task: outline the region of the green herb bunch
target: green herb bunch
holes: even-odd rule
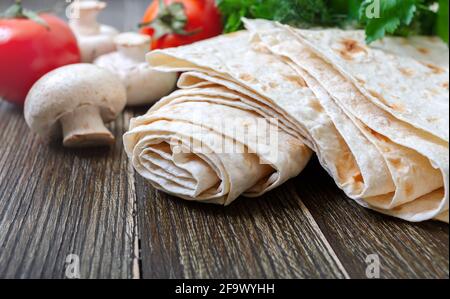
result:
[[[418,35],[438,35],[448,43],[449,39],[449,0],[216,0],[224,18],[225,32],[233,32],[243,28],[241,17],[269,19],[300,28],[321,27],[343,27],[364,28],[366,32],[367,42],[370,43],[382,38],[387,34],[403,36]]]

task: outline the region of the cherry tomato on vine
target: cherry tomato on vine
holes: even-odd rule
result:
[[[153,37],[152,49],[157,49],[174,47],[189,44],[216,36],[221,34],[223,30],[221,15],[216,5],[214,0],[159,0],[152,3],[147,10],[143,19],[141,26],[141,33],[147,34]]]

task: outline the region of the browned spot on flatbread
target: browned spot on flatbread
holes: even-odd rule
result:
[[[421,54],[428,55],[430,52],[430,50],[426,48],[420,47],[421,48],[417,48],[417,51],[421,53]]]
[[[443,88],[448,90],[449,88],[449,81],[447,81],[443,83],[442,86]]]
[[[255,80],[255,79],[252,75],[245,73],[241,74],[239,77],[240,79],[245,81],[248,82]]]
[[[322,112],[324,111],[323,107],[318,100],[315,99],[311,101],[310,106],[312,109],[318,112]]]
[[[355,54],[363,53],[367,53],[367,48],[363,45],[361,45],[358,41],[351,39],[345,39],[341,41],[342,46],[343,44],[343,49],[340,50],[339,53],[341,57],[347,60],[352,60]]]
[[[288,81],[293,83],[302,88],[308,87],[307,86],[307,84],[304,79],[298,76],[288,75],[284,75],[283,77]]]
[[[370,89],[368,90],[371,95],[376,98],[380,99],[380,100],[385,102],[385,100],[383,96],[379,93],[373,90]]]
[[[342,43],[344,46],[346,51],[353,54],[363,52],[367,52],[367,50],[365,46],[360,44],[358,41],[350,39],[346,39],[342,41]]]
[[[357,183],[363,183],[364,181],[362,174],[359,171],[359,173],[353,176],[354,181]]]
[[[445,72],[444,69],[436,65],[430,63],[426,63],[422,62],[423,65],[429,69],[430,69],[433,74],[443,74]]]
[[[393,167],[397,169],[398,170],[402,168],[402,162],[401,158],[392,158],[390,159],[389,160],[389,161]]]
[[[401,112],[405,112],[406,110],[405,106],[402,104],[397,103],[399,104],[397,104],[393,103],[395,104],[390,104],[389,107],[396,111]]]
[[[380,141],[385,142],[390,142],[390,139],[383,135],[369,128],[368,129],[369,131],[372,136],[373,136]]]
[[[390,153],[391,152],[391,148],[387,146],[381,146],[381,150],[385,153]]]
[[[343,50],[341,50],[340,49],[339,54],[343,59],[348,60],[353,60],[353,56],[348,54],[349,53]]]
[[[376,98],[384,105],[394,110],[399,112],[403,112],[406,110],[404,106],[400,103],[390,103],[379,93],[373,90],[370,89],[368,90],[371,95]]]
[[[342,152],[341,158],[337,160],[336,167],[337,177],[342,181],[348,183],[353,183],[354,181],[353,182],[354,175],[360,172],[358,166],[356,165],[354,157],[351,152]]]
[[[413,70],[409,68],[399,68],[399,71],[404,75],[407,77],[410,77],[414,75],[414,70]]]
[[[411,196],[413,194],[414,190],[414,186],[410,183],[405,183],[405,193],[407,196]]]
[[[363,126],[366,131],[377,139],[384,142],[389,143],[390,141],[388,138],[383,135],[380,134],[366,125],[363,125]],[[385,144],[380,144],[381,147],[383,151],[384,152],[386,153],[391,152],[391,148]]]
[[[336,166],[337,175],[339,178],[339,179],[343,180],[347,178],[346,173],[347,175],[348,169],[347,164],[339,162],[338,163]]]

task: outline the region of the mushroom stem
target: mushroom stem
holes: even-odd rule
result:
[[[143,35],[135,33],[122,33],[115,38],[115,43],[118,50],[124,56],[137,62],[145,62],[145,55],[150,51],[151,41],[150,37]]]
[[[88,147],[105,146],[113,144],[115,140],[114,136],[111,133],[105,126],[98,107],[89,105],[90,106],[83,106],[72,112],[64,115],[61,119],[63,134],[63,142],[64,146],[73,148],[84,147]]]
[[[90,1],[81,2],[76,2],[75,7],[78,13],[76,18],[71,18],[70,22],[81,34],[86,35],[95,35],[99,34],[102,26],[98,23],[97,18],[99,14],[106,6],[105,2]]]

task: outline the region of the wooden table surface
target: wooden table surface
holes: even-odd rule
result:
[[[376,253],[380,258],[382,278],[449,278],[449,236],[448,225],[435,222],[411,224],[363,209],[346,197],[314,160],[299,177],[259,199],[240,199],[229,207],[223,207],[185,202],[155,190],[147,182],[134,172],[124,152],[121,136],[126,130],[130,118],[146,111],[127,110],[110,128],[117,138],[116,144],[110,149],[73,150],[65,149],[58,143],[46,144],[30,133],[23,119],[22,111],[5,102],[0,102],[0,278],[65,278],[66,256],[74,253],[80,257],[82,278],[346,278],[364,278],[366,274],[366,257]]]
[[[259,199],[240,199],[230,206],[224,207],[185,202],[155,190],[132,169],[124,151],[121,138],[133,116],[144,113],[146,109],[128,110],[109,127],[118,139],[112,149],[74,150],[65,149],[57,142],[47,145],[30,133],[24,121],[21,110],[0,100],[0,278],[66,278],[66,257],[75,254],[80,258],[81,278],[366,278],[367,257],[375,254],[380,258],[380,278],[449,278],[449,225],[436,222],[412,224],[363,209],[344,195],[314,160],[300,176]],[[146,1],[128,1],[128,12],[141,13]],[[125,5],[120,1],[111,1],[115,5]],[[118,12],[119,6],[110,15]]]

